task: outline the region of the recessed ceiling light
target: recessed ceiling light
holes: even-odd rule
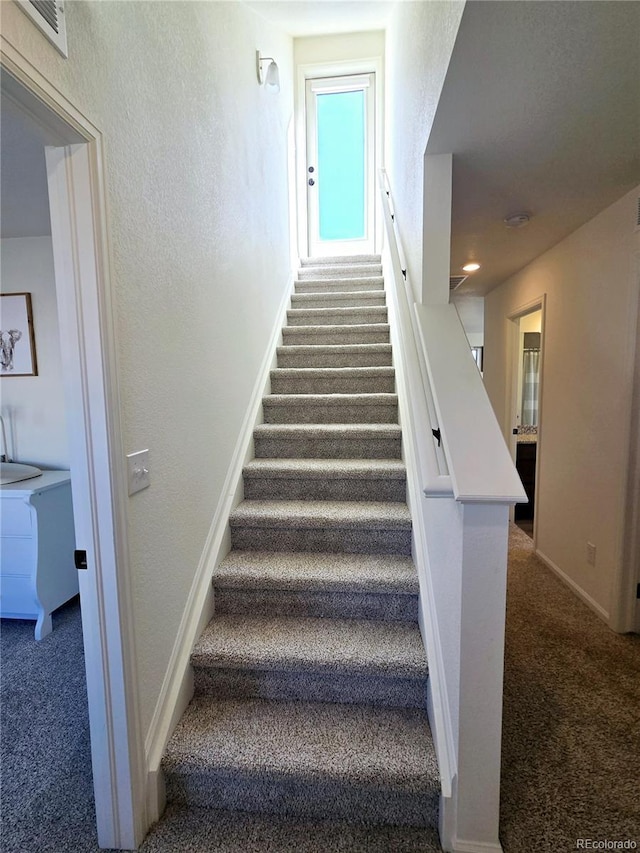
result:
[[[465,264],[462,268],[463,271],[469,273],[477,271],[480,267],[480,264],[476,262],[472,262]]]

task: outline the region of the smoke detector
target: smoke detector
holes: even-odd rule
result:
[[[508,216],[504,220],[505,225],[509,228],[515,229],[525,227],[530,221],[530,215],[525,213],[517,213]]]

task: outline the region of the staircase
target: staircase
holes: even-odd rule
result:
[[[304,839],[326,830],[326,821],[340,821],[342,843],[326,849],[432,850],[440,784],[425,708],[428,665],[417,625],[418,583],[411,557],[411,519],[405,502],[406,484],[381,266],[378,257],[360,257],[303,261],[271,379],[271,393],[263,400],[264,422],[255,429],[255,458],[244,469],[244,500],[230,516],[232,549],[214,575],[215,615],[192,651],[196,694],[172,737],[163,761],[168,801],[201,811],[202,819],[219,820],[220,810],[245,812],[237,820],[265,822],[265,813],[297,834],[296,850],[311,850]]]

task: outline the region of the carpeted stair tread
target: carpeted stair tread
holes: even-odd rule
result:
[[[320,292],[316,293],[310,292],[294,293],[292,296],[292,305],[299,303],[299,307],[304,307],[307,303],[315,301],[322,303],[326,302],[331,303],[335,301],[338,302],[352,298],[362,300],[362,304],[366,304],[370,300],[376,301],[381,299],[385,300],[385,294],[383,290],[375,289],[369,291],[365,290],[349,290],[351,279],[344,279],[345,285],[345,290],[330,292]]]
[[[383,556],[379,555],[327,553],[241,551],[232,550],[223,560],[218,567],[213,579],[214,588],[245,588],[317,592],[343,592],[417,595],[419,590],[417,574],[411,558],[393,555]]]
[[[273,394],[263,398],[264,419],[266,423],[313,424],[340,423],[397,423],[398,415],[398,399],[396,394],[388,393],[349,394],[337,393],[335,394]]]
[[[288,501],[244,500],[230,515],[231,526],[285,528],[323,529],[332,528],[348,529],[361,527],[365,525],[385,530],[411,530],[411,517],[407,505],[394,502],[332,501]]]
[[[378,343],[372,344],[298,346],[282,346],[277,348],[277,360],[279,368],[334,367],[390,366],[392,362],[392,352],[390,344]]]
[[[427,794],[437,792],[439,785],[437,765],[426,712],[416,709],[379,708],[367,706],[305,702],[273,702],[261,700],[216,700],[206,695],[194,699],[179,722],[168,746],[162,766],[170,776],[175,773],[206,775],[208,771],[223,771],[272,780],[283,779],[329,783],[339,781],[374,789],[395,789],[401,792]]]
[[[319,256],[313,256],[300,259],[300,263],[301,267],[315,266],[328,265],[326,266],[347,265],[355,267],[362,264],[381,264],[381,256],[374,254],[359,254],[357,255]]]
[[[338,459],[334,460],[320,459],[274,459],[254,459],[247,463],[243,470],[243,477],[248,478],[319,479],[342,479],[346,477],[356,479],[374,479],[382,477],[398,480],[406,480],[406,468],[402,460],[388,459]]]
[[[364,263],[353,265],[344,263],[338,264],[328,264],[306,265],[300,268],[298,272],[298,278],[301,280],[312,278],[321,278],[325,277],[334,278],[342,278],[354,276],[370,275],[376,277],[382,275],[382,266],[378,263]]]
[[[285,326],[282,331],[284,345],[324,345],[370,343],[388,343],[390,339],[390,328],[388,323],[377,322],[375,323],[358,323],[338,325],[333,324],[313,325]]]
[[[399,425],[384,423],[359,424],[336,423],[314,424],[275,424],[265,423],[254,428],[254,439],[255,457],[260,458],[321,458],[325,459],[348,458],[376,458],[401,459],[401,434]]]
[[[353,676],[371,675],[392,678],[426,678],[428,670],[425,652],[419,630],[415,623],[349,619],[234,615],[219,615],[206,626],[191,655],[192,665],[199,667],[219,667],[330,673]]]
[[[406,470],[401,460],[324,459],[270,458],[259,458],[246,464],[243,470],[245,499],[289,500],[382,501],[406,501]]]
[[[276,368],[270,371],[271,389],[273,394],[290,394],[301,393],[305,394],[368,393],[393,393],[395,389],[395,369],[391,366],[365,366],[361,367],[310,367]]]
[[[385,306],[385,294],[383,290],[377,290],[367,291],[359,290],[357,291],[339,291],[320,293],[294,293],[291,298],[291,308],[330,308]]]
[[[318,440],[345,435],[355,440],[368,441],[378,438],[401,438],[401,427],[397,424],[378,423],[318,424],[270,424],[264,423],[256,426],[253,435],[261,437],[279,437],[296,440],[309,437]]]
[[[154,826],[140,848],[140,853],[247,853],[392,853],[442,853],[435,829],[391,826],[357,826],[345,821],[338,821],[285,818],[277,815],[171,805],[167,809],[160,822]]]
[[[386,323],[388,315],[386,306],[359,306],[357,307],[318,308],[292,308],[287,311],[287,322],[289,326],[348,325],[354,325]]]
[[[369,290],[384,291],[384,280],[382,276],[355,276],[347,278],[328,278],[297,280],[294,284],[295,293],[299,294],[306,293],[328,293],[333,292]]]

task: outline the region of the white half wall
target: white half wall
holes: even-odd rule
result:
[[[236,442],[290,277],[287,154],[287,130],[293,110],[293,42],[239,2],[124,2],[72,3],[66,7],[69,59],[62,58],[14,3],[3,4],[2,35],[103,132],[109,217],[110,265],[115,302],[124,452],[150,448],[151,487],[128,499],[127,518],[143,738],[148,732],[214,514],[224,497],[223,488]],[[255,49],[277,59],[282,89],[278,94],[257,85]]]
[[[386,31],[386,165],[409,274],[417,301],[421,301],[422,291],[424,196],[424,154],[465,4],[461,2],[439,2],[401,2],[396,4]]]
[[[626,493],[630,453],[633,377],[639,290],[637,254],[640,250],[640,233],[634,231],[639,186],[485,297],[485,345],[484,382],[507,441],[512,424],[508,422],[510,316],[546,294],[537,494],[537,551],[587,603],[606,619],[611,619],[617,604],[612,595],[622,568]],[[587,541],[596,545],[596,566],[587,563]]]
[[[5,293],[27,292],[31,294],[38,372],[38,376],[18,377],[3,377],[0,381],[0,411],[5,421],[10,454],[14,460],[38,465],[42,467],[66,470],[70,466],[63,389],[56,296],[51,237],[11,238],[0,240],[0,292]]]

